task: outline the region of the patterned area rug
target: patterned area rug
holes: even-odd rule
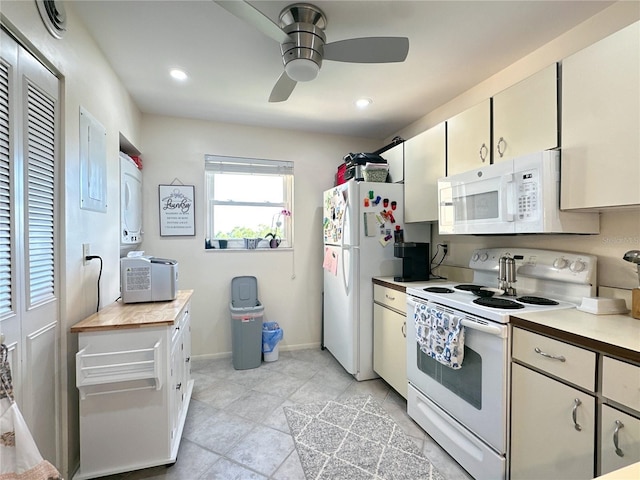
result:
[[[307,480],[362,480],[366,479],[379,480],[445,480],[414,443],[371,396],[351,398],[343,403],[331,401],[325,403],[285,407],[284,411],[295,442],[296,447]]]

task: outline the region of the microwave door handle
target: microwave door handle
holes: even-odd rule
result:
[[[513,210],[516,203],[516,190],[515,192],[516,185],[513,174],[508,174],[503,177],[503,189],[504,193],[503,200],[503,219],[508,222],[512,222],[515,221],[515,213]]]

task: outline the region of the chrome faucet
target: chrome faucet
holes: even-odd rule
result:
[[[516,268],[515,259],[511,257],[508,254],[499,258],[499,273],[498,277],[499,283],[499,288],[504,291],[507,296],[516,296],[516,289],[512,284],[516,283]]]

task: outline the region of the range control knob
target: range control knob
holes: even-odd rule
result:
[[[558,269],[563,269],[567,267],[569,263],[567,259],[563,258],[556,258],[553,263],[553,267],[557,268]]]
[[[583,271],[585,269],[586,265],[583,261],[577,260],[573,262],[572,262],[569,267],[570,271],[575,272],[575,273]]]
[[[473,262],[477,262],[479,258],[480,257],[478,253],[474,253],[472,256],[472,260]]]
[[[483,262],[487,260],[488,258],[488,253],[484,252],[480,255],[480,261]]]

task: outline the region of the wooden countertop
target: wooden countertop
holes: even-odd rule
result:
[[[640,320],[634,318],[629,315],[614,314],[610,315],[597,315],[588,313],[575,309],[567,309],[544,312],[534,312],[515,315],[511,317],[511,324],[549,335],[595,350],[635,362],[640,364]]]
[[[193,294],[193,290],[179,290],[175,300],[164,302],[152,302],[124,304],[121,299],[105,307],[98,312],[72,326],[71,333],[76,333],[152,327],[172,325]]]

